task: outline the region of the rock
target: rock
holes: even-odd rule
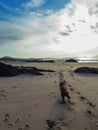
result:
[[[0,63],[0,78],[1,76],[4,77],[9,77],[18,75],[23,74],[27,74],[40,75],[44,75],[40,72],[56,72],[52,70],[49,70],[39,69],[35,67],[28,67],[18,66],[14,66],[2,63]]]
[[[85,67],[79,67],[81,68],[77,68],[77,69],[73,71],[76,73],[85,73],[98,74],[98,68]]]
[[[74,59],[69,59],[64,62],[76,62],[77,64],[78,61]]]

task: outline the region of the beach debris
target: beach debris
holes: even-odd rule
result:
[[[53,128],[56,124],[56,122],[52,120],[46,120],[46,122],[49,128]]]

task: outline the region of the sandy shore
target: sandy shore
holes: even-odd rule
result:
[[[12,65],[17,65],[30,66],[37,67],[43,69],[51,69],[56,71],[52,73],[50,72],[48,73],[44,72],[44,76],[24,75],[23,75],[12,77],[4,78],[6,77],[0,77],[0,129],[3,130],[97,130],[98,128],[98,75],[92,74],[76,74],[72,71],[78,67],[84,66],[91,67],[97,67],[98,69],[98,64],[96,63],[66,63],[62,62],[50,63],[21,63],[17,62],[17,63],[13,62]],[[62,70],[64,77],[68,84],[68,88],[71,98],[72,104],[68,103],[67,98],[66,100],[66,104],[61,104],[61,99],[59,87],[59,74]]]

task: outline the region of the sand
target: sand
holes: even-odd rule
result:
[[[53,73],[49,72],[49,73],[44,72],[44,76],[37,76],[26,74],[28,75],[22,75],[11,77],[0,77],[0,130],[97,130],[98,128],[98,75],[92,74],[76,74],[72,71],[78,67],[84,66],[93,67],[98,67],[98,63],[65,63],[61,61],[57,61],[59,62],[51,63],[36,63],[14,62],[9,62],[9,64],[16,65],[31,66],[40,68],[45,69],[51,69],[56,71]],[[60,72],[62,72],[65,80],[67,81],[68,85],[68,90],[70,94],[71,98],[71,103],[68,102],[66,98],[66,104],[62,104],[62,101],[59,88]]]

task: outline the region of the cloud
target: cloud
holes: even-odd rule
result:
[[[58,44],[59,43],[60,43],[59,39],[56,37],[54,37],[53,40],[53,42]]]
[[[39,7],[43,5],[45,2],[45,0],[30,0],[30,1],[23,4],[23,5],[26,9],[30,9],[35,7]]]
[[[69,36],[70,34],[66,32],[59,32],[60,35],[65,36]]]
[[[88,9],[89,15],[93,15],[94,14],[98,16],[98,0],[72,0],[75,2],[79,4],[81,4],[87,7],[88,7]]]
[[[90,28],[96,33],[98,33],[98,22],[96,23],[94,24],[96,25],[90,25]]]
[[[86,23],[86,21],[84,20],[79,20],[79,22]]]
[[[70,26],[69,25],[65,25],[67,29],[70,29]]]

